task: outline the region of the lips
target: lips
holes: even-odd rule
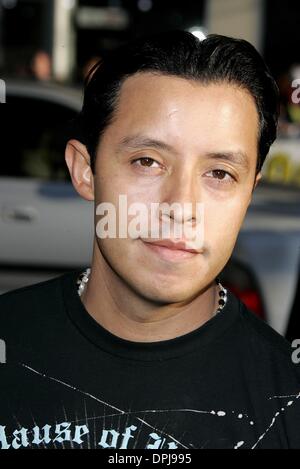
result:
[[[178,242],[174,242],[170,240],[159,240],[157,241],[149,241],[148,243],[153,245],[158,246],[164,247],[173,250],[177,250],[189,252],[194,253],[198,253],[199,251],[193,248],[188,246],[185,242],[180,241]],[[142,240],[146,243],[148,241]]]
[[[201,252],[191,247],[186,243],[181,241],[175,242],[171,240],[167,240],[147,241],[142,239],[141,240],[146,248],[160,258],[161,260],[169,262],[178,262],[191,260],[201,253]]]

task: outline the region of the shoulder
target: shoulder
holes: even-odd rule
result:
[[[17,326],[19,330],[23,325],[37,321],[38,323],[49,311],[53,314],[59,309],[62,302],[62,279],[74,274],[74,272],[69,272],[55,277],[49,280],[43,281],[35,284],[10,291],[0,295],[0,330],[4,331],[12,325]]]
[[[52,348],[63,347],[70,329],[71,322],[66,310],[64,289],[66,284],[72,285],[76,294],[75,271],[71,271],[48,280],[8,292],[0,295],[0,340],[5,343],[7,361],[12,362],[27,361],[31,361],[37,358],[46,359],[51,352]]]
[[[239,300],[240,308],[240,321],[241,343],[249,348],[256,359],[266,363],[267,361],[274,369],[277,368],[288,370],[297,375],[300,383],[300,365],[293,358],[293,354],[294,350],[288,341],[265,322],[259,318],[240,301]]]
[[[37,298],[42,298],[48,293],[56,289],[60,278],[60,276],[57,276],[49,280],[44,281],[9,291],[0,295],[0,310],[2,313],[5,307],[12,307],[20,304],[20,302],[23,306],[29,303],[34,303]]]
[[[274,349],[280,354],[286,355],[290,355],[291,346],[289,342],[280,334],[276,331],[264,321],[258,317],[251,311],[246,307],[244,303],[240,302],[240,315],[242,327],[247,328],[248,334],[259,343],[263,345],[267,348]]]

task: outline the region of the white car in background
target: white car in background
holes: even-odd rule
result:
[[[80,109],[82,101],[82,91],[53,85],[46,85],[36,82],[7,82],[7,104],[3,110],[4,116],[2,127],[0,181],[0,291],[2,292],[46,279],[61,272],[87,264],[91,256],[93,216],[93,205],[80,198],[73,188],[64,159],[64,148],[71,121]]]
[[[49,84],[18,82],[7,82],[7,103],[4,109],[4,124],[1,141],[0,194],[0,293],[50,278],[66,271],[89,266],[91,261],[93,232],[93,203],[82,200],[73,189],[64,159],[64,149],[70,123],[80,109],[82,102],[82,91]],[[281,334],[285,334],[296,293],[299,273],[300,235],[300,188],[284,187],[262,182],[256,189],[231,259],[221,275],[224,284],[228,286],[256,313],[262,317]]]

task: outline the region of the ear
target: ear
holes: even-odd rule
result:
[[[73,186],[80,196],[89,201],[94,200],[94,177],[91,169],[90,162],[90,156],[85,145],[77,140],[73,139],[67,142],[65,153],[65,160],[69,170]]]
[[[262,177],[262,175],[260,171],[255,177],[255,179],[253,185],[252,190],[250,194],[248,202],[248,206],[249,206],[252,200],[253,193],[255,189]]]
[[[255,179],[252,191],[254,191],[254,190],[261,179],[262,177],[262,175],[260,171],[256,176]]]

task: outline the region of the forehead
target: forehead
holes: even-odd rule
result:
[[[226,82],[220,82],[204,84],[199,81],[168,75],[164,75],[157,73],[143,72],[134,74],[125,80],[121,86],[118,103],[118,110],[120,114],[125,111],[128,117],[136,112],[142,113],[146,116],[153,112],[159,117],[164,112],[176,112],[188,110],[193,111],[193,115],[200,115],[203,108],[212,110],[215,109],[215,117],[219,113],[222,118],[231,111],[240,111],[239,114],[243,115],[250,112],[252,118],[257,124],[258,114],[254,99],[247,90],[236,85]],[[240,106],[246,106],[246,109]]]
[[[216,150],[208,147],[227,146],[227,150],[235,150],[235,146],[252,146],[257,147],[259,121],[257,109],[254,99],[247,90],[241,88],[236,85],[223,82],[204,84],[198,81],[178,77],[147,72],[143,72],[131,76],[125,80],[121,87],[110,135],[112,139],[123,139],[132,134],[144,134],[170,141],[178,147],[179,151],[189,148],[197,143],[197,151],[201,151],[201,144],[205,145],[205,150]]]

